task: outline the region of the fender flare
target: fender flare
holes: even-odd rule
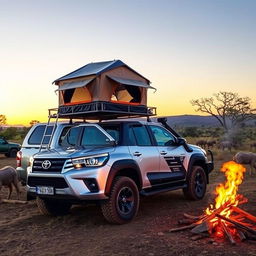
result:
[[[203,164],[203,166],[202,166],[206,174],[207,180],[207,184],[209,181],[209,174],[206,166],[206,162],[205,158],[200,154],[196,153],[194,154],[192,154],[191,158],[190,158],[188,166],[188,170],[187,174],[186,179],[188,178],[191,172],[195,162],[198,161],[202,162]]]
[[[110,193],[112,184],[114,179],[118,174],[121,170],[130,169],[134,170],[135,171],[137,176],[138,176],[139,187],[139,191],[142,186],[143,183],[142,182],[141,172],[139,167],[135,160],[129,159],[122,159],[124,160],[119,160],[113,163],[108,175],[105,190],[105,195],[107,195],[107,197]]]

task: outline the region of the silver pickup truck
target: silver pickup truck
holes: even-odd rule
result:
[[[132,220],[137,214],[140,199],[139,195],[147,196],[173,190],[182,189],[186,197],[193,200],[199,200],[204,197],[209,179],[209,174],[213,169],[213,159],[209,161],[204,150],[196,146],[190,145],[173,130],[165,124],[143,121],[128,121],[119,120],[96,123],[84,123],[71,128],[64,137],[60,136],[67,125],[59,127],[60,131],[54,134],[51,148],[36,154],[30,159],[30,165],[28,169],[27,190],[30,197],[37,198],[37,204],[42,214],[53,215],[66,214],[73,204],[89,201],[100,201],[102,212],[107,221],[118,224],[122,224]]]

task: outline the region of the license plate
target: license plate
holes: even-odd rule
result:
[[[43,186],[39,186],[35,188],[37,189],[36,190],[37,194],[46,195],[54,195],[54,189],[53,187]]]

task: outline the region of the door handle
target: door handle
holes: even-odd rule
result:
[[[136,151],[136,152],[133,153],[134,156],[141,156],[143,154],[141,153]]]
[[[166,155],[168,153],[165,151],[161,151],[160,154],[162,155]]]

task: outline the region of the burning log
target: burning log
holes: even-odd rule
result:
[[[252,215],[245,211],[244,211],[241,209],[235,206],[232,206],[232,210],[242,215],[248,219],[255,222],[256,224],[256,217]]]
[[[253,229],[248,227],[245,225],[235,221],[231,219],[227,218],[224,216],[217,214],[217,218],[218,217],[226,221],[227,222],[228,222],[241,229],[243,229],[248,232],[254,235],[256,235],[256,230]]]
[[[215,200],[215,206],[212,205],[206,209],[204,215],[194,216],[187,214],[183,214],[187,219],[180,220],[178,224],[191,224],[181,227],[168,230],[172,232],[189,229],[197,236],[192,236],[192,240],[197,240],[206,237],[211,237],[222,238],[226,237],[232,245],[235,245],[237,240],[243,241],[244,239],[256,240],[256,217],[236,206],[246,203],[248,200],[241,195],[237,194],[238,186],[242,183],[243,175],[245,168],[241,165],[231,161],[224,164],[221,170],[225,173],[227,179],[225,184],[220,184],[216,189],[217,196]]]
[[[229,231],[227,226],[226,226],[225,222],[221,221],[220,222],[222,229],[224,232],[226,236],[229,240],[232,245],[235,245],[236,243],[234,239]]]

